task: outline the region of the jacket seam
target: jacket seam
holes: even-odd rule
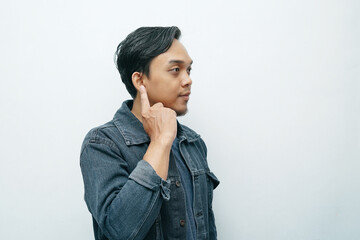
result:
[[[118,153],[120,153],[119,149],[118,148],[115,143],[111,140],[103,137],[100,137],[98,133],[99,129],[100,128],[96,128],[91,134],[91,135],[82,150],[80,156],[82,155],[84,150],[88,147],[89,144],[93,143],[98,144],[102,144],[107,146],[114,151]],[[104,127],[100,129],[109,128],[110,128],[110,126],[108,127]]]

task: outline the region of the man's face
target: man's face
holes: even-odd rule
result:
[[[143,75],[143,83],[147,91],[150,105],[160,102],[166,107],[173,109],[177,114],[179,116],[184,115],[187,111],[187,102],[189,101],[189,97],[192,81],[189,75],[190,75],[192,60],[189,56],[185,48],[178,40],[174,39],[174,40],[171,46],[166,52],[159,55],[152,60],[149,67],[149,77]]]

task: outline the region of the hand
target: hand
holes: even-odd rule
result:
[[[174,110],[164,107],[162,103],[157,103],[150,107],[150,105],[148,97],[147,92],[144,86],[140,86],[141,108],[142,121],[144,129],[149,136],[152,142],[158,142],[167,145],[171,146],[176,136],[177,130],[176,114]]]

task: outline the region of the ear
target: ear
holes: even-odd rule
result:
[[[137,91],[139,91],[140,86],[143,85],[144,85],[144,79],[145,75],[143,73],[135,72],[132,75],[132,82]]]
[[[137,72],[133,72],[132,77],[132,82],[137,91],[139,91],[140,86],[142,85],[141,74],[142,73]]]

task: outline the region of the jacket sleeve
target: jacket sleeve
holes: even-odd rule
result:
[[[96,140],[84,142],[80,158],[80,164],[84,182],[85,192],[85,200],[88,208],[91,213],[105,235],[109,239],[143,239],[155,221],[160,211],[163,200],[168,200],[170,197],[170,181],[165,181],[157,175],[153,168],[145,160],[140,160],[134,170],[130,174],[128,171],[128,166],[113,142],[108,139],[102,139],[97,136]]]

